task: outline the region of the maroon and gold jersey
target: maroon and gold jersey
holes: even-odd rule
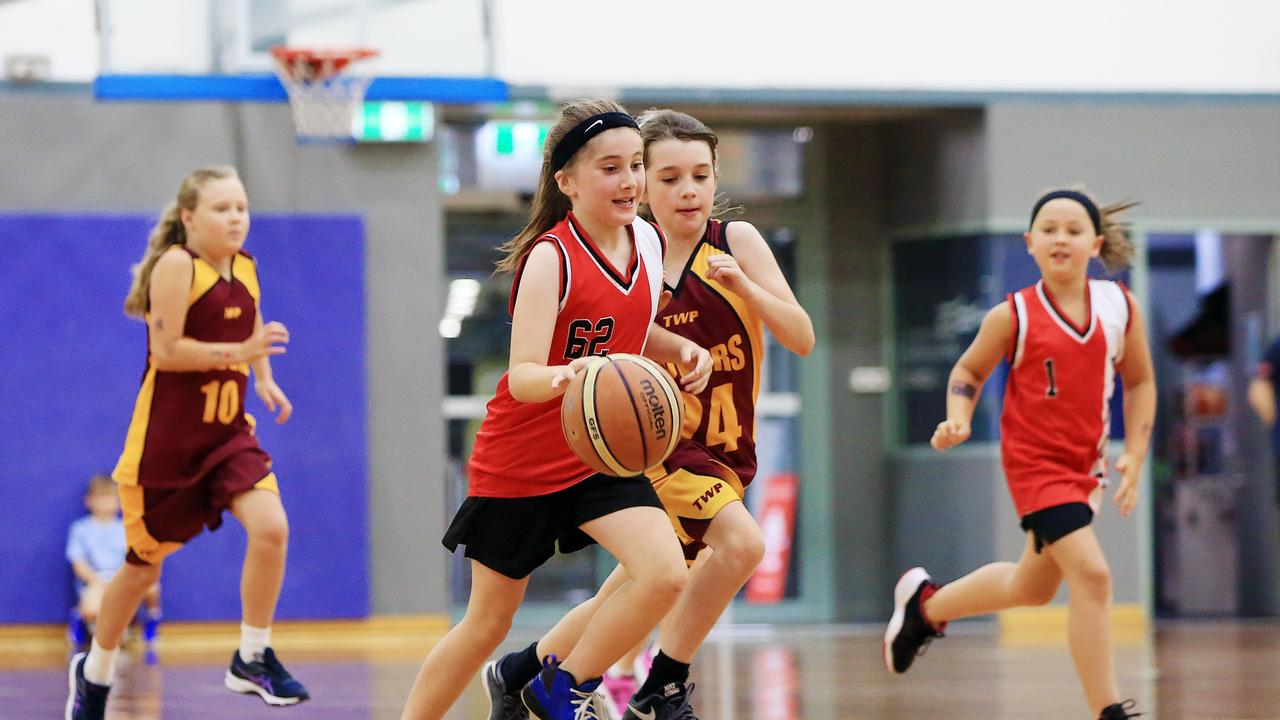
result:
[[[743,299],[708,277],[708,257],[730,253],[725,231],[729,224],[712,219],[692,253],[685,269],[670,290],[673,297],[655,319],[659,326],[691,340],[709,351],[713,361],[713,369],[707,387],[696,396],[685,392],[682,437],[705,447],[717,459],[735,472],[744,487],[753,479],[757,468],[755,445],[755,407],[759,389],[764,349],[762,321],[750,311]],[[679,445],[666,465],[678,466],[682,451]],[[670,365],[674,377],[679,377],[678,369]]]
[[[231,456],[248,448],[258,448],[251,420],[243,410],[250,365],[243,363],[206,371],[161,371],[152,366],[150,351],[122,454],[112,475],[119,484],[154,488],[186,486]],[[184,247],[192,256],[193,272],[183,336],[205,342],[242,342],[252,335],[257,317],[260,292],[255,260],[243,251],[232,258],[231,279],[224,279],[212,265]]]

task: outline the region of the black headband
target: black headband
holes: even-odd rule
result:
[[[1082,193],[1070,190],[1057,190],[1047,193],[1038,200],[1034,206],[1031,215],[1030,225],[1034,225],[1035,218],[1044,205],[1053,199],[1070,199],[1082,205],[1088,214],[1093,225],[1095,235],[1102,235],[1102,226],[1101,213],[1092,200]]]
[[[627,127],[640,131],[637,122],[628,114],[621,112],[607,112],[594,115],[585,119],[568,132],[555,146],[551,155],[552,171],[560,171],[580,148],[594,137],[607,130],[622,127]]]

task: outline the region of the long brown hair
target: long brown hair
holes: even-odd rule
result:
[[[718,155],[718,137],[714,131],[701,121],[690,115],[676,110],[651,108],[638,117],[644,149],[643,161],[647,167],[651,160],[650,152],[653,144],[667,139],[702,142],[707,145],[711,154],[713,172],[718,181],[719,176]],[[741,210],[741,207],[731,207],[727,199],[717,192],[711,212],[712,217],[717,217],[731,211]],[[652,214],[651,208],[645,208],[648,214]]]
[[[146,249],[140,261],[132,266],[133,281],[124,303],[124,313],[130,317],[143,318],[149,306],[149,290],[151,273],[156,263],[166,250],[175,245],[185,245],[187,239],[184,225],[181,220],[181,209],[194,211],[198,203],[200,190],[211,180],[239,177],[236,171],[232,166],[216,165],[202,167],[193,171],[183,179],[175,199],[164,208],[158,221],[150,231]]]
[[[584,120],[594,115],[610,112],[627,112],[620,104],[607,100],[580,100],[565,105],[560,110],[546,137],[538,185],[532,201],[531,217],[526,226],[511,240],[498,248],[505,255],[496,265],[496,272],[509,272],[515,270],[521,259],[532,243],[557,224],[571,209],[571,204],[567,196],[561,193],[555,177],[556,171],[552,168],[551,153],[566,134]],[[576,160],[575,155],[564,168],[570,167]]]

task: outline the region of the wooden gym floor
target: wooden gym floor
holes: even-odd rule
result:
[[[704,648],[694,669],[695,707],[702,720],[906,720],[914,718],[1088,720],[1065,644],[1054,637],[1024,637],[1000,642],[992,624],[962,624],[932,646],[905,677],[890,677],[881,666],[879,627],[737,627],[721,633]],[[395,720],[420,662],[434,637],[429,633],[313,626],[279,633],[276,645],[291,671],[311,688],[314,700],[294,709],[269,709],[255,698],[234,695],[222,688],[222,676],[236,639],[232,627],[201,631],[173,628],[161,639],[159,664],[148,665],[134,653],[126,655],[107,716],[111,720],[256,719]],[[1144,719],[1280,718],[1280,624],[1231,621],[1162,623],[1151,636],[1130,637],[1116,649],[1121,692],[1138,700]],[[17,720],[61,718],[66,694],[65,650],[46,630],[41,640],[0,630],[0,719]],[[476,681],[448,717],[452,720],[487,718],[487,698]],[[511,649],[529,641],[527,632],[507,643]]]

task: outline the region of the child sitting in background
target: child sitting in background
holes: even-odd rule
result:
[[[72,643],[78,647],[88,642],[88,628],[96,619],[107,583],[124,561],[126,552],[126,538],[120,514],[120,502],[114,481],[106,474],[95,474],[91,478],[84,497],[84,504],[90,514],[72,523],[68,533],[66,556],[71,565],[75,580],[78,602],[72,613],[70,632]],[[155,643],[160,615],[158,582],[150,588],[146,596],[143,623],[143,637],[149,648]]]

